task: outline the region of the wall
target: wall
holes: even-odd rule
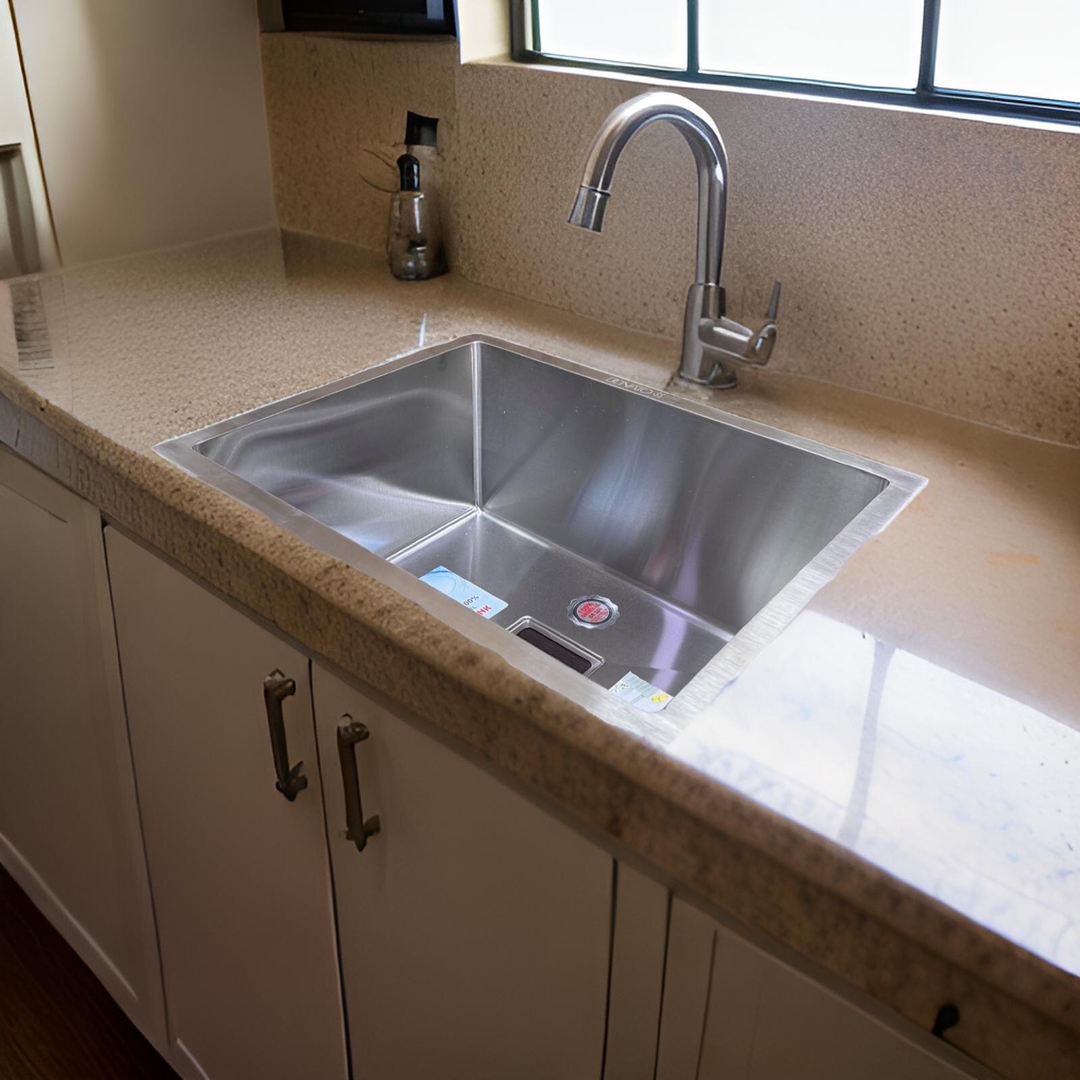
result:
[[[106,0],[13,0],[58,243],[64,263],[71,264],[268,225],[274,221],[254,0]]]
[[[385,247],[391,190],[397,186],[397,170],[393,162],[402,149],[408,110],[439,118],[438,138],[443,147],[454,143],[456,42],[364,41],[297,34],[263,34],[262,45],[267,116],[274,171],[274,190],[278,220],[283,226],[380,250]]]
[[[1080,133],[782,95],[689,86],[684,91],[713,114],[729,148],[731,184],[724,277],[733,316],[760,320],[774,279],[784,282],[780,340],[771,366],[1050,439],[1080,443]],[[387,197],[364,184],[366,148],[388,156],[408,107],[443,117],[453,268],[474,281],[617,324],[676,338],[693,269],[695,190],[690,154],[679,136],[661,125],[646,130],[629,146],[619,171],[602,237],[567,227],[565,221],[592,137],[610,108],[648,86],[646,81],[495,62],[458,65],[452,46],[264,34],[262,46],[279,223],[379,249],[384,242]]]
[[[19,145],[22,172],[26,179],[29,207],[20,206],[17,212],[22,215],[28,212],[33,220],[29,231],[35,250],[26,253],[31,258],[35,257],[40,269],[52,269],[58,262],[53,236],[46,192],[36,148],[33,124],[26,97],[16,36],[8,5],[0,1],[0,146]],[[0,191],[0,278],[18,271],[11,238],[7,236],[12,208],[6,205],[8,196],[6,191]]]

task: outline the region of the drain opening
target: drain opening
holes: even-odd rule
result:
[[[529,617],[523,617],[508,628],[510,632],[567,666],[581,674],[588,675],[603,663],[603,659]]]

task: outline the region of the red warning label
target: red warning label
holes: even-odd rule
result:
[[[583,622],[595,625],[601,624],[611,619],[612,611],[608,604],[597,598],[588,598],[579,602],[573,609],[573,613],[576,618]]]

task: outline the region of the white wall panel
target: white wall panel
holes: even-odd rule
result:
[[[254,0],[14,0],[14,8],[61,257],[71,264],[269,225],[274,221]]]

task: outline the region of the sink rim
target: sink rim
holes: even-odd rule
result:
[[[349,375],[276,400],[156,444],[152,450],[181,470],[262,514],[303,541],[398,592],[479,645],[494,650],[515,667],[609,722],[665,742],[702,711],[797,615],[820,589],[832,579],[857,549],[891,522],[927,484],[926,477],[728,412],[722,409],[485,334],[469,334],[438,344],[404,352]],[[396,565],[206,457],[197,449],[201,444],[242,427],[456,349],[486,345],[546,364],[853,468],[880,478],[886,484],[852,520],[760,609],[673,699],[662,713],[643,713],[501,628],[482,619]]]

